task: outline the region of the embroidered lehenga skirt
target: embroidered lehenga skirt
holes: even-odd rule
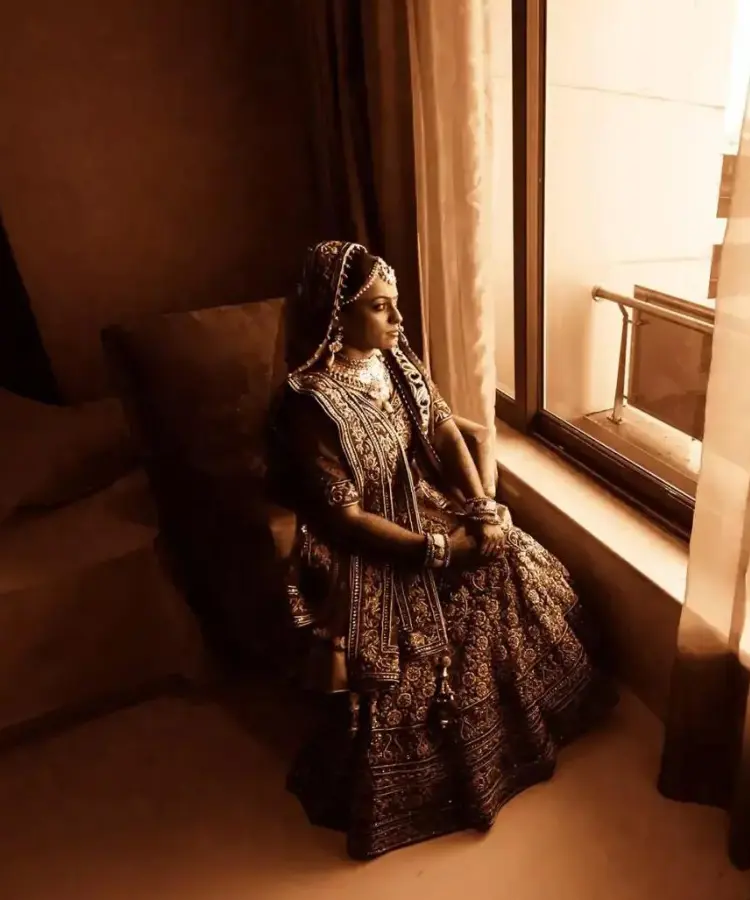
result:
[[[465,829],[488,830],[502,806],[519,792],[551,776],[559,748],[599,719],[616,701],[614,688],[592,663],[593,639],[567,572],[560,562],[521,529],[511,528],[502,560],[471,570],[443,570],[436,577],[449,640],[451,663],[448,677],[454,697],[455,717],[446,729],[435,723],[436,661],[433,657],[410,658],[402,653],[398,684],[359,695],[359,711],[352,711],[348,693],[333,696],[329,713],[298,755],[288,781],[314,823],[346,831],[349,855],[363,860],[426,839]],[[451,530],[451,503],[425,481],[416,487],[424,528]],[[309,535],[306,562],[313,568],[330,566],[331,552]]]

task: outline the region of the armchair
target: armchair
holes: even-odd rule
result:
[[[265,424],[271,397],[284,378],[283,299],[160,315],[112,326],[102,334],[106,358],[144,462],[158,510],[162,559],[200,621],[209,643],[222,660],[273,666],[285,625],[283,617],[284,563],[290,556],[296,527],[293,513],[265,497]]]
[[[266,489],[265,426],[272,397],[285,378],[284,354],[283,299],[154,316],[110,327],[102,335],[107,361],[147,471],[159,514],[161,556],[172,577],[201,622],[207,640],[223,660],[274,668],[286,665],[280,648],[288,648],[285,595],[287,575],[297,533],[296,515]],[[457,417],[457,422],[479,467],[484,486],[494,495],[496,472],[492,437],[481,426]]]

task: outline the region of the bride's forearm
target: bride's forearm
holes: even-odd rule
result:
[[[444,468],[444,474],[450,485],[459,489],[465,498],[481,497],[486,495],[479,472],[469,449],[457,425],[451,418],[440,425],[435,434],[435,443]]]
[[[384,554],[396,561],[409,565],[419,565],[424,563],[426,552],[426,539],[424,535],[413,532],[381,516],[363,511],[360,506],[351,506],[340,510],[336,522],[337,529],[341,537],[354,551]]]

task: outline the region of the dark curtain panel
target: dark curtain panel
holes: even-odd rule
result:
[[[748,671],[739,658],[737,650],[686,605],[682,613],[677,655],[674,667],[659,785],[660,792],[671,799],[721,807],[729,811],[729,855],[734,865],[742,869],[750,869],[750,699]],[[741,584],[737,586],[744,607],[744,570]],[[739,635],[734,631],[729,642],[734,644]],[[750,534],[746,524],[746,538],[750,541]]]
[[[330,232],[320,237],[357,240],[387,259],[397,272],[401,305],[409,340],[419,354],[423,347],[418,255],[414,148],[408,26],[406,0],[298,0],[298,20],[309,76],[310,120],[321,214]]]
[[[750,275],[746,224],[750,216],[750,142],[747,138],[750,112],[748,108],[728,222],[718,294],[707,395],[701,471],[691,538],[686,597],[680,620],[659,783],[660,790],[669,798],[721,807],[728,811],[729,855],[737,868],[750,869],[750,428],[750,358],[750,315],[746,304]]]
[[[57,385],[21,278],[16,265],[5,229],[0,218],[0,386],[21,395],[45,402],[58,403],[60,399]]]

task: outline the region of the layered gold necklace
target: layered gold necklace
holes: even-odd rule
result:
[[[353,359],[337,353],[329,371],[330,375],[343,384],[366,395],[380,405],[387,412],[392,412],[393,408],[390,401],[393,391],[393,383],[380,351],[375,351],[371,356],[360,359]]]

